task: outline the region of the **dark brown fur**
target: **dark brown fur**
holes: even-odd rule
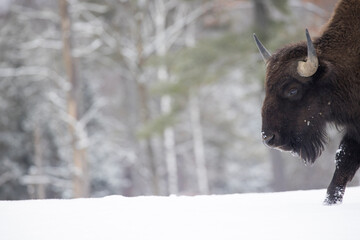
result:
[[[266,142],[269,146],[296,153],[307,162],[313,162],[321,154],[325,141],[325,129],[326,123],[333,123],[344,128],[345,134],[340,146],[341,150],[336,156],[337,166],[333,179],[328,189],[328,196],[325,202],[329,204],[341,202],[347,182],[351,180],[360,165],[360,0],[342,0],[338,4],[334,13],[322,35],[313,42],[318,56],[319,66],[315,74],[310,77],[301,77],[297,72],[298,61],[305,61],[307,56],[307,44],[303,42],[284,47],[270,57],[267,63],[267,69],[265,89],[266,93],[262,111],[263,123],[263,134],[264,140],[268,135],[275,136]],[[290,94],[295,88],[297,92],[293,95]]]

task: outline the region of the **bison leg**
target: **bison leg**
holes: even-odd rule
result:
[[[340,144],[339,149],[336,153],[336,168],[331,182],[327,190],[327,196],[324,203],[329,205],[341,203],[342,201],[346,186],[347,183],[352,180],[353,177],[358,169],[360,165],[360,144],[355,140],[349,136],[345,135]]]

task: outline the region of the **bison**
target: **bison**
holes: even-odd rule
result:
[[[326,142],[326,123],[332,123],[343,130],[344,135],[335,157],[336,168],[332,179],[327,189],[325,204],[334,204],[341,203],[344,195],[346,184],[351,181],[360,165],[360,0],[340,0],[332,16],[320,37],[312,40],[306,28],[306,41],[283,47],[275,53],[271,55],[254,34],[254,38],[261,54],[266,63],[265,97],[262,109],[262,139],[265,145],[284,151],[290,151],[299,156],[306,162],[312,163],[320,156]]]

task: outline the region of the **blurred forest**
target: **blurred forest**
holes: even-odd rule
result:
[[[339,133],[333,128],[328,129],[331,140],[321,158],[312,166],[305,166],[301,160],[288,154],[268,149],[261,143],[261,106],[264,95],[263,86],[265,67],[251,36],[254,31],[271,51],[292,42],[305,40],[305,28],[309,28],[313,38],[318,36],[331,14],[337,0],[100,0],[0,0],[0,158],[0,199],[99,197],[112,194],[120,194],[125,196],[182,194],[187,195],[277,191],[328,187],[334,168],[334,153],[339,142]],[[353,184],[359,184],[359,178],[354,178]]]

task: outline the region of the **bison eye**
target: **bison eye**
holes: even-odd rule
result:
[[[292,88],[286,93],[287,97],[291,97],[295,96],[298,92],[298,89],[296,88]]]

